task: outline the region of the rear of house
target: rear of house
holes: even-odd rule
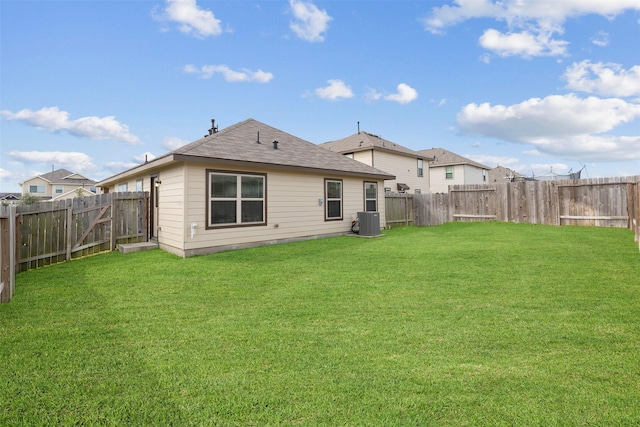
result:
[[[359,132],[342,139],[321,144],[320,146],[327,149],[389,173],[396,176],[392,179],[387,179],[384,184],[386,191],[392,193],[428,193],[430,188],[429,177],[429,163],[432,159],[408,148],[367,132]]]
[[[337,235],[348,232],[358,211],[373,210],[380,212],[380,226],[384,228],[384,180],[394,178],[389,174],[321,148],[316,145],[254,120],[250,119],[219,131],[212,130],[208,136],[151,161],[98,183],[105,192],[123,190],[149,191],[151,196],[150,225],[150,238],[157,241],[162,249],[184,257],[233,249]]]

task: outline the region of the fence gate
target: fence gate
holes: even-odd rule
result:
[[[18,207],[17,229],[17,272],[23,271],[102,252],[114,250],[118,243],[127,243],[147,241],[148,207],[148,194],[143,192],[129,193],[112,193]]]

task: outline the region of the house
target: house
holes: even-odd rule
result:
[[[87,194],[95,195],[96,190],[95,187],[96,182],[79,174],[71,172],[65,169],[58,169],[51,172],[33,177],[18,184],[22,187],[22,194],[31,194],[38,197],[43,200],[53,200],[60,199],[64,195],[69,196],[63,198],[71,198],[76,197],[73,193],[77,191]]]
[[[391,192],[414,193],[429,192],[429,162],[432,158],[370,133],[357,131],[359,132],[340,140],[327,142],[319,145],[322,147],[368,165],[395,175],[395,179],[388,179],[384,181],[385,192]]]
[[[15,205],[19,203],[20,202],[21,194],[19,193],[0,193],[0,203],[4,206],[11,205]]]
[[[433,158],[429,165],[430,185],[430,189],[432,193],[447,193],[449,185],[481,184],[488,183],[488,173],[490,168],[486,166],[462,156],[441,148],[432,148],[418,151],[425,157]]]
[[[360,211],[378,211],[381,229],[384,225],[384,180],[393,179],[392,175],[335,153],[253,119],[248,119],[218,131],[214,125],[203,138],[98,183],[105,193],[138,188],[150,191],[151,207],[149,218],[150,240],[156,240],[162,249],[183,257],[262,245],[340,235],[350,232],[352,221]]]
[[[522,181],[526,178],[521,174],[509,168],[497,165],[499,166],[494,168],[489,171],[489,183],[506,182],[511,182]]]

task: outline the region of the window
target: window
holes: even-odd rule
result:
[[[127,183],[122,183],[118,185],[118,192],[125,192],[129,191],[126,189],[128,188]]]
[[[414,192],[416,194],[421,194],[421,189],[415,189]]]
[[[64,189],[62,185],[56,185],[55,188],[55,194],[63,194],[63,189]]]
[[[266,208],[265,187],[266,175],[259,174],[231,173],[226,173],[214,171],[208,171],[208,227],[262,225],[266,223]]]
[[[484,170],[483,168],[482,172],[483,178],[483,182],[486,182],[487,180],[487,170]]]
[[[385,196],[386,195],[391,194],[392,192],[392,191],[391,187],[384,187]]]
[[[326,203],[325,220],[338,220],[342,219],[342,180],[335,180],[325,179],[325,197]]]
[[[370,212],[377,211],[377,183],[373,182],[364,182],[365,207],[365,211]]]
[[[423,177],[423,159],[417,159],[417,176],[419,177]]]
[[[137,179],[136,182],[136,191],[143,191],[143,179]]]
[[[30,185],[29,188],[29,192],[32,193],[45,193],[45,186],[37,185]]]
[[[453,166],[446,166],[445,177],[447,179],[453,179],[454,176],[453,171]]]

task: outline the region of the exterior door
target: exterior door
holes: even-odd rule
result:
[[[149,227],[149,240],[157,241],[158,235],[159,204],[160,182],[157,175],[150,177],[151,188],[150,195],[150,204]]]

